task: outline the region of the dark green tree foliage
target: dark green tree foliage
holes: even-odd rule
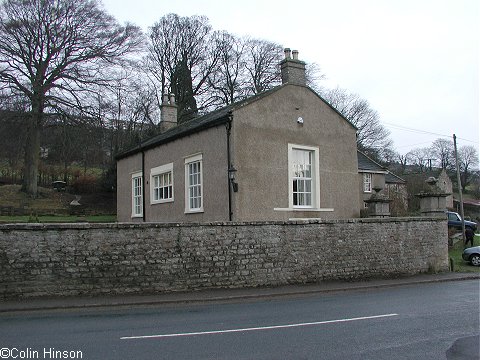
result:
[[[163,94],[174,93],[176,97],[176,102],[179,107],[180,122],[185,121],[195,115],[198,109],[197,98],[204,96],[209,92],[207,81],[209,77],[218,67],[219,51],[217,44],[217,34],[213,32],[207,18],[203,16],[182,17],[176,14],[168,14],[160,19],[150,30],[150,44],[147,64],[150,76],[155,79],[155,87],[160,94],[156,97],[161,98]]]
[[[171,81],[171,87],[172,91],[175,95],[176,101],[178,108],[178,123],[181,123],[190,120],[196,116],[198,111],[196,101],[193,92],[191,72],[187,65],[187,60],[186,58],[179,61],[175,67]]]
[[[186,121],[197,113],[203,113],[255,94],[265,91],[280,84],[280,70],[278,65],[284,56],[281,45],[263,40],[239,38],[224,32],[213,31],[208,19],[203,16],[182,17],[176,14],[168,14],[160,19],[150,30],[150,44],[147,65],[149,77],[155,79],[154,86],[159,94],[174,93],[179,107],[179,122]]]

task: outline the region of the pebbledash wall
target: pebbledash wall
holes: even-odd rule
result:
[[[387,219],[357,219],[337,221],[314,221],[192,224],[128,224],[124,223],[106,224],[36,224],[0,225],[0,299],[40,296],[62,296],[166,292],[219,287],[226,288],[268,286],[338,280],[394,277],[419,273],[448,270],[447,224],[445,219],[427,218],[391,218]]]

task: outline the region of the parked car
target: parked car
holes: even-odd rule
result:
[[[453,212],[447,211],[448,223],[448,227],[451,227],[460,230],[462,230],[462,220],[459,214],[455,212]],[[469,227],[475,232],[477,229],[477,225],[476,223],[471,221],[465,220],[465,228]]]
[[[466,261],[470,262],[471,265],[476,266],[480,266],[480,246],[476,246],[474,247],[467,248],[463,251],[462,256],[462,258]]]
[[[59,192],[62,191],[66,191],[66,182],[58,180],[59,181],[56,181],[52,182],[52,186],[54,190]]]

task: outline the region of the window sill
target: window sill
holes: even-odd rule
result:
[[[282,211],[301,212],[332,212],[335,210],[332,208],[274,208],[274,211]]]
[[[165,200],[155,200],[151,201],[151,205],[162,204],[166,203],[170,203],[174,202],[174,199],[167,199]]]
[[[184,213],[187,214],[192,214],[203,213],[204,211],[204,210],[202,207],[201,209],[187,210],[186,209]]]

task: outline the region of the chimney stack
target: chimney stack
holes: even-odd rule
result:
[[[282,84],[287,84],[301,85],[306,86],[305,62],[298,60],[298,50],[291,51],[289,48],[285,48],[284,51],[285,55],[285,59],[280,62],[281,70]],[[290,57],[292,53],[293,58]]]
[[[162,103],[160,107],[161,113],[160,130],[162,133],[176,126],[177,126],[177,109],[178,107],[175,102],[175,95],[172,93],[168,94],[163,94],[162,99]]]

